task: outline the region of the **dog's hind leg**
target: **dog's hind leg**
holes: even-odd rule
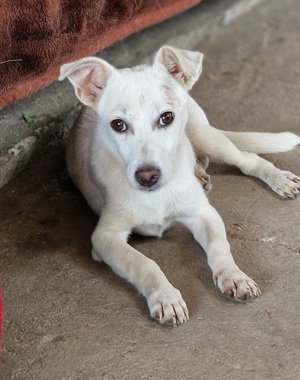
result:
[[[186,129],[186,132],[196,152],[207,155],[210,159],[223,162],[227,164],[237,166],[244,174],[254,176],[260,179],[269,185],[273,191],[286,198],[294,198],[300,193],[300,177],[297,176],[290,172],[281,170],[277,168],[271,163],[255,154],[239,150],[225,135],[218,130],[210,126],[203,111],[192,98],[189,98],[189,118]]]
[[[157,264],[132,247],[126,242],[130,231],[123,229],[116,230],[116,226],[120,225],[120,220],[114,220],[110,217],[106,218],[103,214],[92,236],[92,240],[93,246],[92,255],[95,260],[102,260],[114,270],[118,274],[131,283],[146,297],[151,316],[156,319],[161,323],[168,324],[181,324],[189,319],[187,306],[180,293],[168,280]]]
[[[257,297],[260,293],[258,286],[253,280],[240,270],[234,260],[230,251],[230,247],[226,237],[225,227],[221,218],[215,209],[208,203],[208,202],[203,206],[199,209],[194,208],[194,214],[178,219],[189,228],[198,242],[206,252],[209,265],[213,273],[213,279],[216,286],[217,284],[222,293],[228,297],[238,301],[250,301],[253,297]]]

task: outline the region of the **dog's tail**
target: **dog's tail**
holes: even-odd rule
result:
[[[269,154],[283,152],[291,150],[300,144],[300,137],[290,132],[272,133],[248,132],[235,132],[221,131],[224,135],[236,145],[239,150],[246,151],[251,153],[262,154]]]

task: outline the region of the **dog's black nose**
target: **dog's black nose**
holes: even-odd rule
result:
[[[152,167],[144,167],[135,172],[135,177],[138,183],[143,186],[149,188],[156,184],[158,182],[160,175],[160,170]]]

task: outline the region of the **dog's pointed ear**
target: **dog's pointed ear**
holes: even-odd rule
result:
[[[202,69],[203,54],[199,52],[184,50],[168,46],[164,46],[160,48],[155,57],[154,64],[162,64],[173,77],[185,88],[189,90],[193,87],[194,83],[198,80],[201,73]]]
[[[59,81],[68,78],[74,87],[76,95],[82,103],[96,109],[108,79],[117,70],[106,62],[96,57],[89,57],[71,63],[65,64],[61,67]]]

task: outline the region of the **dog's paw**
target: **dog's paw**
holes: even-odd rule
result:
[[[212,189],[212,187],[211,180],[209,175],[207,174],[205,170],[196,166],[195,172],[195,176],[197,177],[203,188],[206,194],[207,193]]]
[[[102,259],[99,253],[93,248],[92,249],[91,254],[93,259],[96,261],[97,261],[101,262],[102,260]]]
[[[165,324],[179,325],[187,321],[189,318],[187,306],[181,295],[179,291],[171,285],[167,286],[151,293],[148,298],[148,304],[150,312],[152,317],[158,320],[160,323]]]
[[[295,199],[297,196],[300,192],[300,177],[299,177],[292,173],[287,171],[279,171],[273,182],[272,189],[276,192],[281,196],[285,198]]]
[[[243,302],[248,302],[262,294],[257,284],[249,277],[238,268],[232,269],[228,269],[223,269],[212,276],[216,286],[217,285],[223,294],[233,300]]]

